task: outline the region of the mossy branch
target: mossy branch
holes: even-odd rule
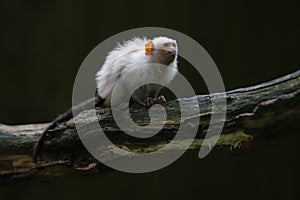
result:
[[[107,156],[107,162],[130,156],[133,151],[138,158],[138,152],[154,151],[168,143],[173,138],[177,131],[180,120],[180,109],[177,101],[171,101],[164,104],[168,114],[168,123],[166,123],[160,134],[151,138],[151,143],[148,139],[146,142],[128,142],[129,138],[116,126],[110,113],[103,109],[97,111],[98,120],[95,121],[91,110],[86,110],[73,119],[61,124],[55,130],[57,137],[47,139],[44,146],[43,159],[37,164],[31,163],[31,155],[33,146],[37,139],[48,124],[36,124],[11,126],[0,124],[0,181],[14,180],[23,177],[29,177],[39,174],[54,176],[80,174],[97,172],[101,164],[87,153],[76,133],[74,120],[88,131],[93,132],[93,124],[98,122],[106,129],[105,133],[120,147],[130,149],[129,155],[120,154],[113,148],[106,152],[102,152]],[[265,134],[267,130],[274,130],[278,125],[287,126],[292,123],[292,119],[296,120],[300,118],[300,70],[293,73],[271,81],[251,87],[237,89],[226,93],[227,103],[227,113],[222,134],[218,141],[217,146],[222,147],[228,147],[231,149],[239,148],[256,137]],[[211,110],[211,103],[210,99],[211,95],[199,95],[197,97],[201,111],[197,117],[200,117],[200,124],[198,133],[189,149],[192,150],[198,150],[202,144],[205,135],[210,122]],[[138,124],[147,124],[149,121],[148,110],[143,107],[138,105],[134,105],[131,111],[132,119],[138,119]],[[167,151],[175,151],[188,141],[182,139],[169,148]],[[182,99],[185,105],[188,105],[192,98]],[[216,99],[222,94],[213,94]]]

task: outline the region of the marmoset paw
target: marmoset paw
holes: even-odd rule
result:
[[[145,103],[146,107],[150,108],[148,107],[150,107],[157,102],[157,100],[153,98],[149,97],[145,100]]]
[[[157,103],[161,104],[166,102],[166,100],[164,96],[162,95],[160,95],[157,99]]]

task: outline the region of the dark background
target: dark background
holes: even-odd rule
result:
[[[0,15],[1,28],[0,47],[1,73],[0,84],[0,122],[10,124],[47,122],[70,107],[73,83],[78,69],[85,56],[98,44],[110,36],[132,28],[151,26],[170,28],[188,35],[200,43],[209,53],[219,68],[227,90],[252,85],[278,77],[299,69],[300,35],[299,3],[290,1],[223,1],[219,0],[193,1],[76,1],[59,0],[55,1],[12,0],[0,2]],[[162,171],[141,175],[136,175],[113,172],[103,175],[62,180],[51,180],[7,186],[5,190],[9,196],[19,189],[21,197],[68,197],[81,199],[85,197],[136,197],[154,199],[158,197],[178,197],[182,199],[194,197],[201,198],[211,197],[248,198],[280,198],[295,199],[299,177],[299,154],[295,147],[295,140],[299,139],[297,128],[283,131],[290,136],[269,139],[260,145],[255,146],[253,150],[240,156],[225,155],[216,153],[203,160],[198,160],[196,156],[183,158]]]
[[[250,1],[174,1],[170,2],[164,1],[122,1],[118,2],[110,1],[68,1],[64,0],[54,1],[10,0],[12,1],[1,1],[1,20],[0,55],[1,65],[0,72],[1,76],[0,83],[1,96],[0,101],[0,122],[13,124],[49,121],[59,113],[64,112],[71,104],[71,97],[73,84],[77,71],[86,55],[98,44],[107,38],[122,31],[133,28],[149,26],[165,27],[179,31],[188,35],[200,43],[209,53],[216,63],[220,70],[227,90],[234,88],[256,84],[286,74],[299,68],[300,36],[299,4],[283,1],[260,1],[256,2]]]

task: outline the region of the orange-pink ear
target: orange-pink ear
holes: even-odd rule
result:
[[[150,40],[146,43],[145,48],[145,55],[151,55],[154,49],[154,46],[152,41]]]

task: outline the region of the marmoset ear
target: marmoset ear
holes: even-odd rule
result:
[[[145,45],[145,55],[151,55],[152,54],[154,49],[154,45],[152,41],[150,39]]]

